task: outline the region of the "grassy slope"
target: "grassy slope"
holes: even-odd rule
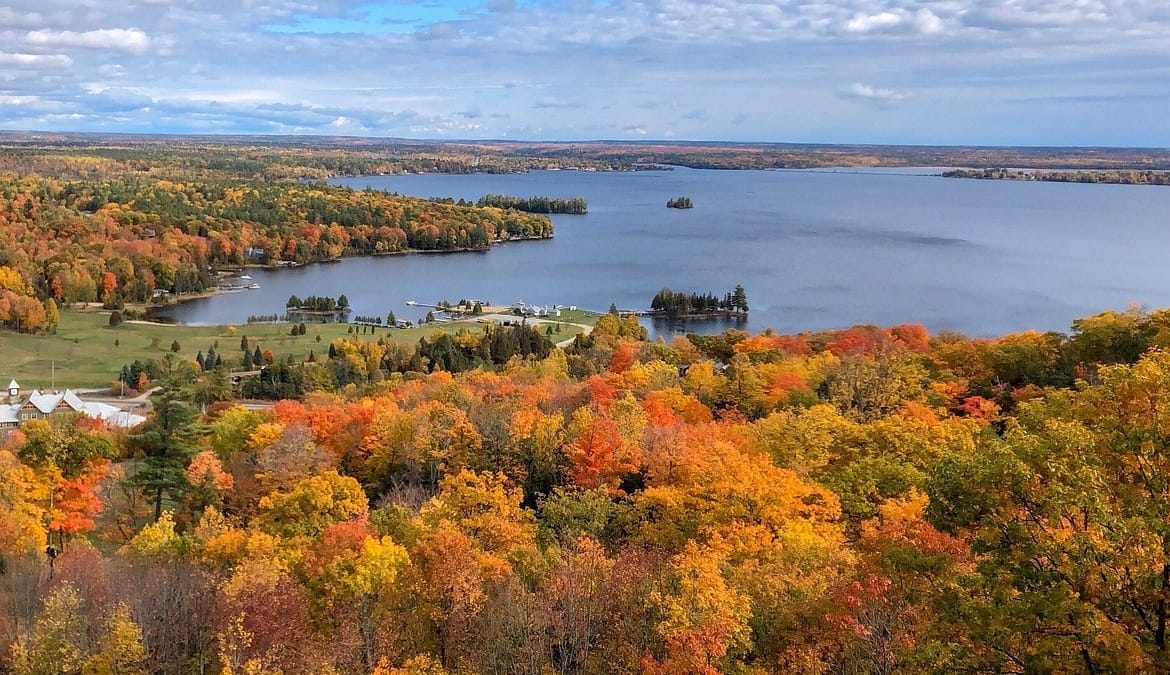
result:
[[[107,386],[115,380],[122,366],[136,359],[160,358],[169,352],[173,341],[179,341],[181,356],[191,359],[218,341],[217,350],[225,360],[240,358],[240,337],[246,334],[253,350],[258,343],[261,350],[270,349],[280,359],[291,353],[298,362],[314,350],[319,357],[327,354],[330,340],[347,336],[348,324],[312,324],[304,336],[290,336],[288,323],[229,326],[185,326],[154,324],[125,323],[115,328],[108,327],[108,312],[97,310],[64,310],[58,332],[52,335],[27,335],[0,331],[0,386],[13,377],[25,388],[71,387],[78,388]],[[484,327],[474,321],[396,330],[381,328],[374,335],[357,333],[356,337],[367,339],[388,335],[399,341],[414,343],[439,331],[454,333],[462,327],[478,332]],[[596,319],[579,313],[562,317],[563,321],[592,325]],[[561,334],[553,336],[555,341],[568,338],[581,329],[565,325]],[[55,363],[55,379],[51,374]]]

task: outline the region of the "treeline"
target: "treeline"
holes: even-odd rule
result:
[[[356,315],[351,319],[351,323],[358,324],[370,324],[378,326],[382,325],[383,321],[382,316],[362,315]],[[389,323],[386,325],[394,325]]]
[[[387,381],[398,375],[437,372],[458,373],[479,368],[491,369],[507,365],[514,360],[545,359],[553,348],[549,336],[530,326],[487,326],[482,332],[460,331],[452,335],[444,333],[421,339],[415,344],[404,344],[385,334],[373,340],[360,338],[364,331],[352,331],[349,337],[313,347],[306,353],[278,352],[249,342],[246,336],[242,338],[239,355],[226,354],[217,342],[198,352],[195,362],[200,379],[197,389],[202,403],[229,400],[234,392],[225,383],[229,372],[266,366],[264,375],[244,379],[239,393],[245,397],[274,399],[302,397],[313,392],[334,392],[349,386],[367,386]],[[142,391],[153,385],[165,369],[158,359],[146,359],[124,365],[115,382],[115,392],[124,383],[127,388]],[[291,326],[290,334],[304,335],[307,327],[302,323]],[[363,317],[376,327],[380,317]]]
[[[348,298],[345,294],[341,294],[336,299],[326,296],[309,296],[302,298],[292,294],[286,302],[286,309],[320,312],[347,311],[350,306]]]
[[[478,200],[477,205],[482,207],[487,206],[508,209],[513,209],[530,213],[549,214],[587,214],[587,201],[581,197],[565,198],[553,198],[538,196],[523,198],[500,194],[488,194]]]
[[[243,380],[241,392],[246,397],[271,399],[300,398],[314,391],[333,391],[350,386],[362,387],[391,380],[397,374],[441,372],[458,373],[479,368],[493,368],[506,365],[513,360],[542,359],[548,356],[552,348],[548,338],[529,326],[486,327],[484,332],[478,334],[463,330],[454,335],[443,333],[429,339],[423,337],[414,345],[400,343],[384,336],[376,340],[365,340],[356,337],[333,341],[321,356],[311,353],[302,364],[279,359],[260,376]]]
[[[1058,182],[1154,185],[1170,185],[1170,172],[1163,170],[1154,171],[1124,170],[1093,171],[1077,170],[1053,171],[1008,169],[1002,168],[987,168],[985,169],[957,169],[944,172],[943,177],[956,178]]]
[[[749,309],[745,290],[741,285],[719,298],[712,293],[701,294],[695,293],[678,292],[663,287],[652,299],[650,307],[652,311],[670,315],[682,315],[721,312],[747,313]]]
[[[520,173],[535,169],[588,168],[595,170],[630,170],[628,163],[603,159],[533,157],[502,146],[498,149],[454,143],[395,143],[377,140],[340,147],[323,139],[284,143],[268,138],[232,143],[219,139],[202,141],[121,137],[115,140],[93,139],[87,142],[76,139],[57,143],[0,141],[0,172],[38,175],[60,179],[105,179],[130,173],[149,178],[176,180],[204,179],[286,181],[291,180],[323,180],[340,176],[405,174],[409,173],[486,174]]]
[[[277,139],[271,137],[203,138],[59,135],[56,139],[8,134],[0,140],[0,171],[65,179],[104,179],[130,172],[141,177],[185,181],[192,178],[234,180],[321,180],[337,176],[412,173],[514,173],[537,169],[650,170],[673,166],[716,169],[748,169],[880,166],[1005,166],[1048,169],[1137,170],[1170,170],[1170,153],[1163,149],[1105,148],[1025,148],[921,146],[871,146],[752,143],[604,143],[444,142],[296,137]]]

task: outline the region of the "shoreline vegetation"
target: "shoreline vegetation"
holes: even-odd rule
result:
[[[586,214],[588,209],[586,200],[582,197],[562,198],[553,198],[542,196],[536,196],[525,198],[499,194],[488,194],[476,201],[476,206],[485,207],[493,207],[518,210],[528,213],[582,215]]]
[[[0,249],[8,253],[0,270],[4,297],[17,309],[4,323],[31,333],[52,325],[49,299],[58,306],[97,302],[109,308],[182,302],[215,294],[220,270],[301,265],[361,255],[485,251],[495,244],[553,237],[553,225],[548,216],[451,200],[422,199],[332,185],[320,181],[342,175],[410,173],[520,172],[539,169],[595,171],[675,167],[733,169],[895,166],[1013,166],[1015,171],[1065,168],[1078,173],[1051,175],[1050,179],[1160,183],[1170,164],[1170,149],[904,147],[665,142],[617,143],[432,142],[392,139],[233,137],[191,137],[1,132],[0,141]]]
[[[721,298],[710,292],[704,294],[681,292],[664,287],[652,298],[649,315],[676,318],[692,318],[722,316],[747,316],[749,309],[746,293],[742,285],[736,285],[734,289],[728,292]]]
[[[683,196],[669,199],[666,203],[666,208],[683,209],[689,209],[693,208],[693,202],[689,197]]]
[[[1170,185],[1170,171],[1160,170],[1112,170],[1108,171],[1066,170],[1045,171],[1025,169],[986,168],[984,169],[957,169],[943,172],[941,177],[986,180],[1006,180],[1048,182],[1118,184],[1135,185]]]
[[[194,174],[181,180],[141,174],[115,166],[86,178],[70,177],[63,166],[58,176],[40,161],[31,161],[11,173],[3,169],[11,158],[0,156],[0,251],[6,252],[0,271],[0,292],[11,294],[9,305],[22,307],[12,324],[30,332],[51,324],[45,304],[51,298],[58,306],[98,302],[112,309],[136,304],[155,305],[212,295],[224,281],[223,273],[256,265],[279,267],[331,261],[349,256],[397,253],[485,250],[500,242],[552,238],[553,225],[549,217],[507,209],[436,201],[318,183],[241,178],[227,179]]]

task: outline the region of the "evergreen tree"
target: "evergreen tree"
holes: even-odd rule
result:
[[[250,347],[248,339],[246,335],[242,335],[240,342],[240,350],[245,352],[249,350]]]
[[[168,354],[163,364],[166,372],[160,388],[152,397],[153,415],[130,439],[131,445],[144,457],[127,483],[141,490],[154,504],[155,521],[162,515],[164,499],[179,502],[191,487],[186,474],[187,467],[199,448],[199,438],[203,432],[201,426],[197,424],[198,410],[192,402],[195,374],[191,364]]]
[[[253,352],[252,359],[253,364],[258,367],[264,363],[262,353],[259,344],[257,344]]]
[[[181,349],[181,345],[177,340],[173,340],[169,350],[173,353],[178,353]]]
[[[742,285],[737,284],[732,295],[732,304],[735,310],[747,313],[748,309],[748,305],[745,291]]]

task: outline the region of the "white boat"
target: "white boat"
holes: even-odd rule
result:
[[[241,275],[237,278],[244,280],[250,280],[253,278],[249,275],[244,274],[246,275]]]
[[[249,285],[246,287],[249,289],[259,289],[260,285],[257,283],[253,283]]]

